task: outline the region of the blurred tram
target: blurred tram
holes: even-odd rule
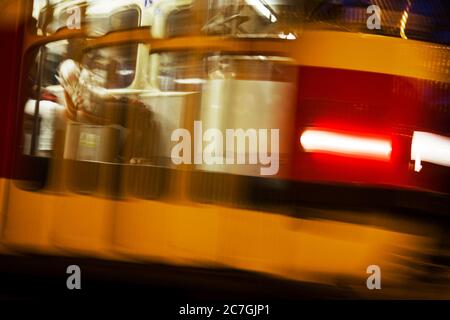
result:
[[[122,260],[154,261],[172,264],[236,268],[297,280],[365,286],[366,268],[374,264],[382,267],[384,280],[393,287],[439,268],[436,278],[449,273],[449,264],[450,68],[449,9],[444,0],[372,0],[309,1],[287,0],[130,0],[9,1],[12,21],[2,27],[2,41],[10,45],[0,53],[3,70],[1,130],[2,173],[0,186],[2,243],[5,250],[90,256]],[[174,164],[172,132],[185,127],[194,137],[195,121],[201,121],[204,133],[207,129],[279,130],[279,149],[268,148],[280,161],[275,176],[260,176],[261,164],[226,165],[228,157],[237,158],[240,154],[215,154],[214,163]],[[372,4],[381,8],[381,28],[368,28]],[[244,158],[255,156],[248,147]]]

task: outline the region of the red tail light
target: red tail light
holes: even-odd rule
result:
[[[374,159],[387,161],[390,160],[392,149],[392,144],[390,140],[385,138],[378,138],[348,133],[315,129],[307,129],[302,134],[300,140],[303,149],[307,152],[318,152],[335,154],[355,157],[359,158]]]

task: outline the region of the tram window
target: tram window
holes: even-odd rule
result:
[[[85,22],[85,15],[88,5],[87,0],[62,1],[60,0],[55,1],[49,0],[34,0],[32,17],[36,20],[35,28],[38,35],[49,35],[55,33],[64,28],[73,28],[69,23],[75,23],[81,27]]]
[[[252,36],[274,38],[289,36],[294,38],[296,33],[304,21],[304,1],[294,0],[267,0],[263,1],[243,0],[210,0],[208,7],[207,20],[202,29],[208,34],[215,34],[241,36]]]
[[[183,36],[194,35],[197,29],[196,19],[193,9],[189,7],[188,8],[184,8],[174,11],[170,13],[167,19],[167,29],[166,31],[167,37],[179,37]]]
[[[80,64],[67,60],[61,68],[71,70],[62,77],[63,85],[68,97],[68,111],[70,120],[67,127],[66,142],[64,149],[64,158],[73,160],[86,161],[98,161],[112,163],[154,163],[154,154],[158,144],[154,142],[158,134],[158,129],[153,120],[153,115],[141,94],[155,92],[146,88],[146,74],[137,70],[138,47],[148,54],[139,55],[139,64],[145,69],[149,56],[144,44],[134,43],[116,45],[92,49],[86,52]]]
[[[136,61],[137,57],[138,45],[137,43],[129,43],[118,45],[91,50],[83,57],[83,64],[93,75],[97,84],[104,88],[110,89],[117,88],[125,88],[131,85],[135,77]]]
[[[111,29],[110,31],[129,29],[140,26],[139,25],[139,11],[132,9],[134,10],[128,10],[116,13],[117,14],[112,15],[110,19]]]
[[[79,26],[87,25],[87,30],[90,36],[101,36],[111,31],[124,30],[139,27],[141,22],[141,12],[137,3],[132,1],[119,1],[99,0],[95,1],[81,0],[66,1],[38,0],[34,0],[32,15],[37,34],[42,35],[47,35],[52,34],[64,28],[74,28],[68,23],[79,23]],[[146,12],[147,18],[146,22],[148,26],[148,20],[149,12]]]
[[[207,67],[209,79],[233,79],[269,81],[291,82],[293,80],[292,75],[292,71],[293,69],[288,58],[279,57],[261,56],[225,55],[210,55],[207,59]]]
[[[205,72],[205,66],[201,55],[190,52],[167,52],[165,53],[157,54],[159,58],[159,68],[158,79],[159,89],[162,91],[198,91],[200,85],[204,82]]]
[[[102,1],[94,4],[87,9],[87,15],[88,31],[90,36],[101,36],[109,32],[114,31],[125,30],[139,27],[141,21],[140,12],[137,8],[127,9],[126,8],[131,5],[125,3],[123,8],[120,7],[120,3],[114,3],[115,7],[110,5],[109,1]]]
[[[278,81],[287,82],[292,81],[292,72],[288,72],[290,69],[289,59],[281,57],[257,56],[231,55],[220,55],[214,54],[202,55],[191,52],[167,52],[165,53],[157,54],[159,62],[158,79],[158,83],[160,91],[201,91],[201,85],[205,83],[208,79],[233,79]]]
[[[24,121],[23,142],[22,146],[24,154],[42,157],[49,157],[52,155],[57,119],[62,113],[64,109],[64,93],[62,88],[58,81],[57,76],[58,68],[61,62],[68,58],[75,58],[74,52],[69,51],[75,44],[69,44],[68,39],[49,43],[39,48],[32,55],[31,68],[28,73],[26,86],[27,90],[24,111]],[[71,42],[76,42],[76,47],[80,46],[80,39],[75,39]]]

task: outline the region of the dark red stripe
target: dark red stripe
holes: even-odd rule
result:
[[[17,15],[15,24],[4,23],[0,29],[0,68],[1,72],[0,81],[0,148],[0,177],[11,177],[14,155],[17,149],[18,141],[17,119],[19,114],[17,106],[18,100],[18,86],[20,74],[20,55],[22,43],[24,26],[19,21],[20,17]]]

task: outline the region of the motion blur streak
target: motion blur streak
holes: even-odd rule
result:
[[[311,152],[321,152],[341,154],[364,158],[373,158],[383,160],[389,160],[392,149],[391,142],[387,140],[377,139],[351,134],[310,129],[305,131],[304,131],[300,139],[301,144],[306,151]]]
[[[418,161],[428,162],[444,166],[450,166],[450,138],[439,135],[426,132],[420,132],[416,131],[413,135],[411,151],[411,159]]]

